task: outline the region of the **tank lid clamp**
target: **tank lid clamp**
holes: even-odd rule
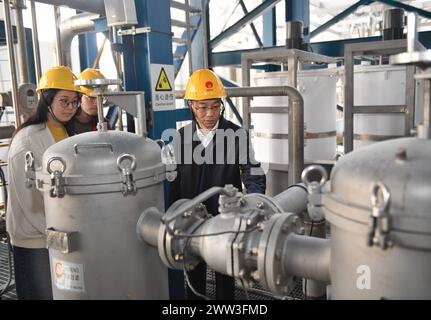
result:
[[[325,219],[323,210],[322,197],[322,190],[324,186],[328,179],[328,176],[326,171],[322,166],[318,165],[311,165],[304,169],[302,173],[302,180],[307,188],[308,194],[308,201],[307,208],[309,219],[316,222],[321,221]],[[316,176],[320,177],[319,181],[315,180]]]
[[[381,249],[385,250],[392,246],[392,243],[389,235],[391,230],[390,225],[390,216],[388,211],[391,196],[386,186],[383,183],[379,182],[373,185],[371,198],[372,210],[370,217],[369,230],[367,240],[367,245],[371,247],[375,245],[379,246]]]
[[[65,184],[65,180],[63,176],[62,177],[62,172],[58,171],[54,171],[51,175],[51,185],[50,196],[54,198],[56,197],[61,198],[63,198],[66,193]]]
[[[137,188],[133,177],[133,173],[136,168],[136,157],[131,154],[124,154],[119,156],[117,160],[117,168],[121,171],[122,177],[122,192],[124,196],[131,195],[135,195],[137,192]]]

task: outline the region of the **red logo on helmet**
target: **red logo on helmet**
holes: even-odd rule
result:
[[[205,84],[205,87],[208,89],[212,89],[214,85],[213,86],[213,82],[209,81],[208,80]]]

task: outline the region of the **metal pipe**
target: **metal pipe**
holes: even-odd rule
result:
[[[99,14],[87,13],[83,13],[65,20],[61,23],[59,27],[60,37],[60,45],[63,64],[71,67],[71,44],[74,37],[79,34],[87,32],[94,31],[94,21],[92,20],[99,18]]]
[[[108,129],[107,124],[104,118],[103,113],[103,106],[104,96],[100,94],[98,94],[97,97],[97,103],[98,117],[97,130],[100,132],[106,132]],[[100,88],[96,88],[95,91],[100,90]]]
[[[288,236],[286,244],[284,247],[282,255],[282,264],[284,267],[284,273],[314,280],[330,283],[330,240],[298,235],[293,233]]]
[[[269,86],[265,87],[248,87],[224,88],[228,97],[246,97],[269,96],[287,96],[290,98],[288,132],[289,142],[288,151],[289,156],[288,173],[288,184],[293,185],[301,181],[301,175],[304,165],[304,100],[298,90],[289,86]],[[176,91],[176,99],[183,99],[185,92],[186,91],[182,90],[180,91]],[[244,121],[247,118],[243,117]]]
[[[81,11],[86,12],[96,13],[105,16],[105,9],[104,0],[90,0],[92,1],[86,0],[35,0],[35,1],[56,6],[65,6],[77,10]]]
[[[183,204],[178,208],[168,217],[164,216],[162,219],[165,224],[167,224],[175,219],[184,213],[190,210],[199,204],[205,201],[215,195],[223,194],[226,195],[232,195],[226,189],[226,187],[212,187],[189,201],[188,201]]]
[[[158,244],[158,234],[161,223],[161,219],[163,215],[156,207],[152,207],[145,210],[145,214],[141,214],[141,215],[138,221],[136,230],[139,240],[152,246],[157,248]]]
[[[274,201],[282,208],[284,212],[288,212],[300,214],[306,211],[307,209],[308,198],[308,194],[307,190],[304,185],[300,184],[290,186],[288,189],[287,189],[274,197]]]
[[[207,12],[206,8],[207,0],[201,0],[201,23],[202,33],[203,41],[202,39],[203,47],[203,68],[207,69],[209,65],[208,58],[209,60],[208,49],[208,40],[207,19]]]
[[[20,77],[19,83],[28,83],[29,81],[27,62],[27,55],[25,31],[23,21],[22,9],[25,8],[22,0],[15,0],[14,3],[15,15],[16,31],[17,37],[18,55],[19,75],[19,79]]]
[[[189,67],[189,74],[190,76],[193,72],[193,65],[191,43],[192,39],[190,23],[190,13],[189,0],[185,0],[184,5],[185,3],[185,18],[186,22],[187,42],[188,57]]]
[[[10,14],[10,4],[9,0],[3,0],[3,4],[5,20],[6,37],[6,41],[8,50],[9,61],[11,81],[12,93],[12,102],[15,113],[15,126],[17,127],[21,124],[20,118],[20,114],[18,106],[18,100],[17,91],[18,93],[16,73],[17,75],[16,65],[14,53],[13,42],[11,19]]]
[[[56,53],[57,65],[63,65],[62,55],[61,52],[62,52],[61,43],[60,22],[61,16],[60,8],[54,5],[55,28],[56,40]]]
[[[34,0],[30,0],[30,7],[32,26],[32,37],[34,56],[35,61],[35,65],[36,81],[38,82],[42,74],[41,67],[40,53],[39,42],[37,26],[36,9]]]
[[[311,279],[303,279],[303,294],[306,299],[326,299],[326,289],[327,283],[325,282],[315,280]],[[311,221],[307,214],[307,218],[303,220],[305,231],[304,233],[306,236],[324,239],[326,238],[326,220],[316,221]]]
[[[414,13],[410,13],[407,15],[408,19],[407,40],[407,51],[412,53],[412,52],[416,51],[417,35],[417,15]]]

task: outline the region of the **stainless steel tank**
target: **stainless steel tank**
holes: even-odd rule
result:
[[[431,141],[426,139],[405,138],[380,143],[360,149],[342,158],[332,170],[329,192],[323,195],[323,208],[327,219],[331,225],[331,259],[330,266],[332,299],[431,299],[431,165]]]
[[[77,135],[53,145],[44,153],[42,173],[36,177],[38,188],[44,191],[47,228],[47,244],[49,248],[54,299],[168,299],[168,283],[167,270],[160,261],[157,250],[139,242],[136,232],[136,224],[140,214],[145,208],[152,207],[163,209],[163,181],[166,175],[166,168],[161,161],[160,148],[154,141],[130,133],[110,131],[112,132],[93,132]]]

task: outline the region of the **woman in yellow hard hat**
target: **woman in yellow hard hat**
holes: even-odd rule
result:
[[[180,129],[174,143],[177,167],[177,177],[170,185],[170,205],[180,199],[191,199],[212,187],[217,186],[223,187],[228,184],[232,185],[240,191],[251,193],[265,193],[266,185],[266,179],[260,164],[254,160],[248,132],[225,118],[223,114],[223,100],[226,96],[225,90],[219,77],[212,70],[202,69],[194,72],[187,83],[185,97],[192,112],[193,118],[192,123]],[[206,286],[206,263],[200,263],[191,271],[187,271],[187,298],[192,299],[205,298]],[[234,299],[234,278],[215,272],[215,283],[216,299]],[[218,215],[218,195],[205,201],[206,210],[212,215]]]
[[[58,66],[47,70],[41,77],[37,91],[40,96],[38,105],[34,113],[21,125],[15,131],[8,154],[9,194],[6,219],[8,231],[13,249],[16,288],[18,299],[52,299],[52,294],[48,251],[46,247],[46,239],[45,232],[46,226],[43,199],[42,195],[39,191],[25,188],[26,175],[24,170],[25,154],[29,151],[33,152],[36,167],[40,167],[42,163],[42,156],[46,149],[55,143],[68,137],[64,124],[68,122],[74,115],[79,103],[79,88],[74,85],[74,81],[77,79],[70,69],[64,66]]]
[[[97,101],[97,97],[93,94],[93,90],[83,86],[79,86],[82,93],[80,107],[77,112],[75,116],[67,125],[67,130],[70,135],[83,133],[97,130],[98,116]],[[79,80],[85,80],[106,79],[104,75],[97,69],[92,68],[88,68],[81,72],[81,73],[78,77]],[[107,122],[108,124],[108,129],[110,129],[108,120]]]

